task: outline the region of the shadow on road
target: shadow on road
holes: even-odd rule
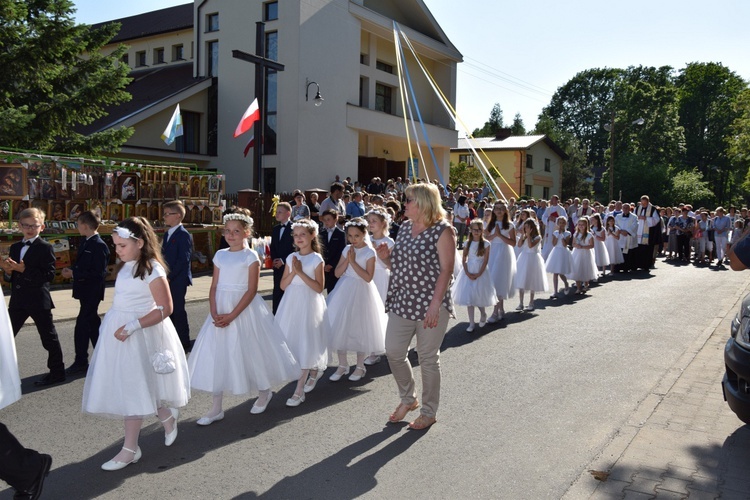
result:
[[[237,496],[236,499],[274,498],[308,498],[345,499],[356,498],[374,489],[377,484],[376,474],[386,464],[409,449],[412,445],[429,431],[410,431],[402,432],[407,422],[396,424],[387,424],[381,431],[366,437],[350,445],[295,475],[284,478],[264,493],[249,492]],[[375,448],[394,436],[393,441],[374,452],[369,453]],[[408,490],[409,485],[403,485]]]

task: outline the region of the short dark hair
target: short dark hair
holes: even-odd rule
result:
[[[329,209],[322,211],[319,216],[321,219],[325,216],[329,215],[334,217],[334,218],[338,219],[339,215],[337,211],[333,209]]]
[[[85,211],[80,214],[77,220],[78,224],[84,224],[93,230],[97,230],[100,224],[100,220],[98,216],[94,212],[90,211]]]
[[[343,183],[339,182],[335,182],[331,184],[330,188],[330,192],[333,193],[339,191],[343,191],[344,187]]]

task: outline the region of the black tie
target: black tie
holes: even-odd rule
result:
[[[33,245],[32,244],[32,241],[30,240],[24,242],[24,245],[29,246]]]

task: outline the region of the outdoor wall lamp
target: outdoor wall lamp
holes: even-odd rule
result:
[[[307,102],[309,99],[309,88],[311,85],[315,85],[317,89],[316,94],[314,98],[314,105],[317,107],[321,106],[324,100],[320,93],[320,88],[318,82],[306,80],[306,92],[305,97]]]

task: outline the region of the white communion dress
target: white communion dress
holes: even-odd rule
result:
[[[621,248],[619,244],[619,239],[615,238],[614,234],[618,232],[619,228],[615,226],[613,232],[607,230],[607,235],[605,243],[606,248],[609,256],[610,264],[618,265],[624,263],[624,256]]]
[[[189,360],[192,388],[215,394],[224,392],[252,397],[261,391],[277,387],[299,378],[301,371],[281,332],[274,324],[274,318],[260,295],[256,294],[252,301],[227,327],[221,328],[214,326],[212,316],[208,316],[194,344]],[[229,314],[248,290],[249,267],[260,262],[256,252],[246,246],[241,251],[219,250],[214,256],[213,262],[219,273],[215,299],[218,314]]]
[[[595,237],[594,238],[594,242],[595,264],[598,267],[605,267],[610,265],[610,261],[609,254],[606,247],[605,241],[602,241]],[[604,229],[596,230],[591,229],[593,234],[600,237],[604,236]]]
[[[390,275],[390,270],[380,258],[376,256],[376,265],[373,280],[383,303],[385,302]],[[372,239],[373,248],[377,249],[379,245],[386,243],[389,249],[392,249],[395,243],[394,240],[387,236],[380,239]]]
[[[544,261],[541,255],[541,236],[535,237],[539,242],[530,249],[528,245],[528,241],[525,241],[520,251],[517,262],[517,270],[515,280],[515,284],[516,288],[528,291],[540,292],[548,290],[548,280]]]
[[[22,394],[21,385],[17,361],[17,355],[12,327],[5,303],[0,308],[0,408],[3,408],[19,400]]]
[[[514,281],[516,273],[516,256],[512,247],[503,241],[497,236],[491,243],[490,259],[488,264],[489,272],[497,297],[504,300],[509,299],[515,296],[516,289],[514,285]],[[494,229],[495,232],[500,234],[507,238],[510,238],[510,229],[501,229],[501,225],[497,224]]]
[[[571,235],[569,231],[565,230],[562,234],[556,229],[551,236],[557,239],[557,243],[552,249],[546,261],[546,271],[549,273],[567,275],[572,271],[572,256],[571,252],[564,241],[570,238]]]
[[[469,279],[463,267],[452,287],[451,294],[455,305],[467,306],[488,307],[494,306],[497,302],[495,290],[489,272],[489,261],[488,266],[478,278],[474,280]],[[466,266],[469,272],[473,274],[480,271],[485,255],[479,256],[478,253],[479,241],[471,241],[469,245]],[[490,245],[485,241],[485,252],[490,252]]]
[[[579,248],[574,248],[572,252],[573,266],[571,273],[567,276],[570,280],[585,282],[590,281],[597,278],[598,272],[595,262],[594,248],[585,249]],[[592,234],[588,233],[584,239],[579,233],[575,233],[574,240],[578,245],[591,245],[594,238]]]
[[[157,324],[134,332],[123,342],[113,336],[119,328],[157,308],[149,286],[157,278],[166,277],[165,269],[157,261],[151,261],[152,272],[143,279],[134,276],[135,260],[124,263],[117,276],[112,306],[102,320],[99,339],[93,353],[84,387],[82,408],[84,412],[118,418],[127,416],[136,417],[153,416],[160,406],[181,407],[186,405],[190,397],[190,386],[188,368],[181,342],[169,317]],[[168,374],[156,374],[151,361],[152,353],[162,349],[169,349],[176,359],[176,370]]]

